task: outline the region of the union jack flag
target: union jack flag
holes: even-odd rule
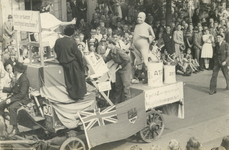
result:
[[[79,113],[81,120],[84,124],[85,128],[85,130],[89,130],[95,127],[100,126],[106,125],[108,124],[117,123],[118,121],[116,109],[116,106],[111,106],[104,109],[100,109],[100,108],[92,110],[90,110],[80,111]]]

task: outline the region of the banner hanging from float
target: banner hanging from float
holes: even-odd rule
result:
[[[153,108],[164,105],[169,104],[180,101],[183,101],[183,82],[178,82],[175,84],[166,84],[163,86],[155,88],[150,89],[145,91],[145,101],[146,109]]]

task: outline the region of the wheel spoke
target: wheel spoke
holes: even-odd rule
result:
[[[69,149],[70,150],[73,148],[69,146],[71,145],[67,145]]]
[[[150,133],[151,135],[150,139],[153,139],[154,138],[154,134],[152,130]]]
[[[158,135],[160,134],[156,131],[154,132]]]
[[[77,149],[79,150],[83,150],[85,148],[81,147],[79,148]]]
[[[148,130],[148,126],[142,129],[142,131],[143,133],[147,131]]]
[[[79,142],[77,143],[76,144],[74,148],[78,148],[78,147],[80,143]]]
[[[148,129],[147,131],[148,132],[144,135],[145,139],[150,132]]]
[[[75,148],[75,141],[72,141],[72,148]]]

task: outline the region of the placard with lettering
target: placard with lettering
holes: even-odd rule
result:
[[[150,90],[145,91],[145,104],[146,110],[152,108],[153,108],[167,104],[174,103],[174,102],[183,101],[184,96],[183,91],[183,82],[178,82],[174,84],[168,84],[160,87],[154,88]]]
[[[39,11],[38,11],[14,11],[13,18],[14,22],[14,26],[15,30],[21,31],[34,32],[40,32],[40,18],[39,20],[40,16],[39,17],[40,13]]]

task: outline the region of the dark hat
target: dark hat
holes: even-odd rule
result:
[[[64,34],[68,36],[70,36],[74,34],[74,32],[75,32],[73,27],[71,26],[67,26],[64,30]]]
[[[24,73],[25,69],[26,71],[26,66],[19,62],[15,62],[17,63],[13,66],[14,70],[19,72],[20,73]]]
[[[8,15],[8,19],[12,19],[14,17],[12,15]]]
[[[108,39],[109,43],[116,45],[116,43],[114,39],[112,38],[110,38]]]

